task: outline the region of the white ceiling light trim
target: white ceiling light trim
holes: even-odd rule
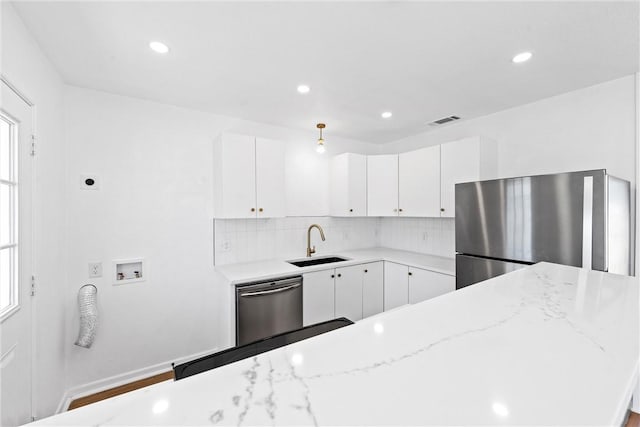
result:
[[[302,84],[300,85],[298,85],[297,90],[300,94],[306,94],[310,92],[310,88],[308,85]]]
[[[150,49],[151,49],[156,52],[161,54],[165,54],[169,52],[169,47],[165,44],[161,42],[157,41],[151,41],[149,44]]]
[[[533,54],[531,52],[528,51],[519,53],[512,58],[512,62],[515,63],[523,63],[528,61],[532,58]]]
[[[382,118],[387,119],[391,118],[393,114],[389,111],[384,111],[386,112],[382,112],[381,115]]]

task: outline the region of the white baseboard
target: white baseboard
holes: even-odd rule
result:
[[[172,369],[172,363],[176,364],[180,364],[199,357],[219,351],[218,347],[209,350],[171,360],[140,369],[132,371],[95,381],[66,390],[56,410],[56,414],[66,411],[70,403],[77,398],[89,395],[126,384],[168,371]]]

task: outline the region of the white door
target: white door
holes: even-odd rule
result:
[[[389,310],[402,305],[408,304],[409,300],[408,295],[408,267],[404,265],[384,261],[384,311]]]
[[[368,216],[398,216],[398,155],[375,155],[367,157],[367,203],[368,207],[367,212]]]
[[[383,262],[377,262],[373,263],[370,263],[360,266],[363,270],[364,274],[363,279],[362,302],[363,300],[363,318],[365,318],[380,313],[384,310],[384,283]]]
[[[334,298],[334,283],[335,273],[333,269],[303,274],[303,326],[306,326],[325,321],[335,319]]]
[[[480,179],[480,141],[478,137],[473,137],[441,145],[441,217],[455,217],[455,184],[458,183],[476,181]]]
[[[363,298],[363,267],[360,265],[338,268],[335,269],[335,317],[345,317],[352,321],[362,320],[363,314],[363,308],[362,304]]]
[[[440,217],[440,145],[400,154],[399,159],[399,215],[415,217]]]
[[[285,217],[286,202],[285,197],[285,144],[280,141],[256,138],[256,180],[257,214],[257,218]]]
[[[256,198],[255,143],[255,138],[251,136],[232,134],[223,134],[215,150],[215,170],[216,184],[214,195],[219,201],[215,214],[217,218],[255,218],[257,214]]]
[[[426,270],[411,267],[409,270],[409,303],[414,304],[446,293],[455,291],[455,277]]]
[[[0,112],[0,330],[0,425],[13,426],[31,421],[32,407],[32,306],[30,292],[32,268],[31,262],[32,240],[32,212],[31,208],[32,186],[32,172],[31,141],[33,130],[31,107],[3,82],[2,86]]]

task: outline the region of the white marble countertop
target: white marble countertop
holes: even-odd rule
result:
[[[374,316],[352,325],[176,382],[165,382],[39,421],[33,425],[589,425],[620,425],[637,381],[639,351],[638,346],[638,286],[637,279],[545,263],[541,263],[443,296]]]
[[[379,247],[373,248],[347,251],[328,254],[318,254],[314,257],[339,256],[350,259],[345,261],[306,267],[298,267],[288,263],[284,260],[278,259],[245,263],[240,263],[217,266],[216,270],[225,277],[230,285],[247,282],[272,279],[285,276],[298,275],[313,271],[317,271],[377,261],[389,261],[424,269],[444,274],[455,276],[455,259]],[[298,260],[307,258],[294,258]]]

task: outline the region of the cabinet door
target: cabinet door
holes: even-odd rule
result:
[[[480,180],[480,141],[478,137],[474,137],[441,145],[441,217],[455,217],[455,184]]]
[[[303,275],[303,326],[306,326],[325,321],[330,320],[335,318],[334,307],[334,270],[326,270],[322,271],[308,273]]]
[[[256,155],[256,178],[257,218],[281,217],[285,217],[285,144],[280,141],[271,140],[260,138],[256,138],[255,157]]]
[[[455,277],[426,270],[410,267],[409,270],[409,303],[414,304],[455,290]]]
[[[367,157],[367,203],[368,207],[367,212],[368,216],[397,216],[398,212],[398,155],[376,155]]]
[[[405,153],[399,154],[399,215],[415,217],[440,217],[440,146],[433,146]]]
[[[349,178],[349,162],[348,153],[344,153],[333,157],[330,161],[330,215],[336,217],[341,217],[350,216],[349,207],[349,188],[348,184]]]
[[[256,180],[255,167],[255,138],[250,136],[231,134],[224,134],[215,142],[214,153],[215,192],[214,197],[216,201],[215,216],[219,218],[256,218],[256,197],[255,184]]]
[[[363,272],[363,289],[362,293],[363,317],[364,318],[377,314],[384,311],[384,283],[383,262],[367,263],[360,266]]]
[[[348,153],[348,195],[347,206],[350,216],[367,216],[367,156],[358,154]]]
[[[352,321],[356,321],[362,319],[362,305],[363,291],[362,287],[363,279],[363,270],[361,265],[345,267],[335,269],[335,317],[345,317]]]
[[[402,305],[408,304],[409,300],[408,295],[408,267],[404,265],[384,261],[384,311],[389,310]]]

